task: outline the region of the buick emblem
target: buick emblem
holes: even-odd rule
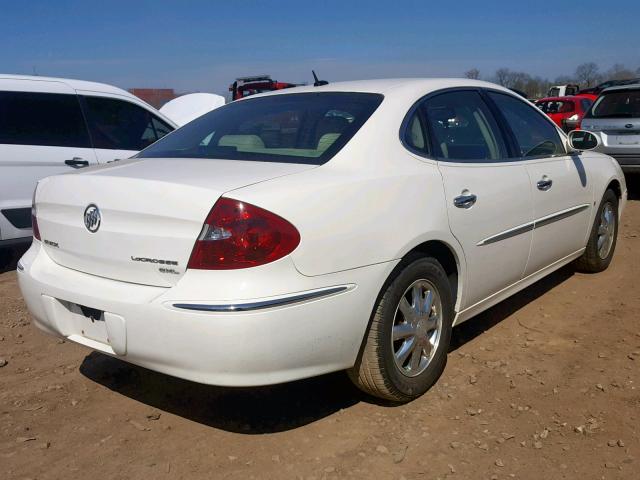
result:
[[[89,232],[93,233],[97,232],[100,226],[101,222],[101,214],[99,208],[95,204],[91,204],[85,209],[84,216],[84,222],[85,226]]]

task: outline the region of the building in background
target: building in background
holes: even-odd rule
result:
[[[161,107],[167,102],[176,98],[181,95],[175,92],[174,89],[156,88],[130,88],[128,91],[157,109]]]

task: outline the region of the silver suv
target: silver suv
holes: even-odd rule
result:
[[[600,145],[595,149],[613,157],[618,161],[625,172],[640,172],[640,83],[615,87],[604,90],[585,115],[580,129],[596,133],[600,140]]]

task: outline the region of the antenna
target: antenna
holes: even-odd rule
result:
[[[312,70],[312,74],[314,78],[314,87],[323,86],[323,85],[327,85],[329,82],[325,80],[319,80],[314,70]]]

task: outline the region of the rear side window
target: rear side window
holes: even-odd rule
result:
[[[134,104],[124,101],[110,98],[85,96],[84,99],[87,118],[94,148],[122,150],[142,150],[171,131],[171,127],[154,116],[147,110]]]
[[[506,149],[498,127],[491,113],[477,91],[455,91],[438,95],[425,100],[421,106],[427,122],[432,142],[433,154],[437,159],[471,161],[485,160],[490,161],[498,161],[506,157]]]
[[[286,94],[254,98],[233,102],[210,112],[186,125],[171,135],[159,141],[139,154],[140,158],[163,157],[177,158],[182,157],[314,164],[319,165],[325,163],[347,143],[382,102],[382,95],[366,93],[338,92]]]
[[[595,102],[592,108],[587,115],[587,117],[594,118],[640,118],[640,90],[622,90],[602,94]]]
[[[532,107],[523,101],[509,95],[493,92],[488,92],[489,97],[493,100],[501,112],[512,131],[518,144],[520,157],[548,156],[562,154],[566,152],[556,128],[553,123],[538,110]]]
[[[69,94],[18,92],[5,91],[0,93],[0,144],[11,144],[87,148],[91,146],[77,95]]]

